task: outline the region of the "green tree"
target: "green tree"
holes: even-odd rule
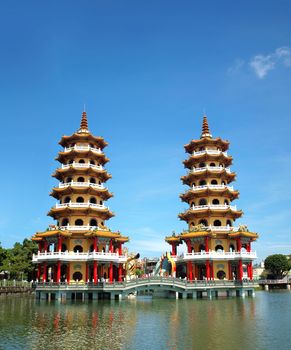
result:
[[[279,279],[277,278],[282,278],[291,268],[290,262],[286,256],[282,254],[273,254],[275,255],[271,255],[266,258],[264,263],[265,265],[265,269],[270,271],[274,278]]]

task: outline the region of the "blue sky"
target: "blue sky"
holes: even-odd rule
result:
[[[192,139],[200,136],[203,109],[207,113],[212,134],[228,139],[231,143],[230,153],[234,158],[233,170],[237,172],[237,180],[233,185],[242,192],[235,204],[246,213],[240,222],[248,225],[250,229],[260,234],[260,238],[254,246],[260,259],[272,253],[291,253],[290,207],[291,193],[290,179],[291,163],[290,145],[291,117],[290,89],[291,85],[291,4],[287,1],[246,1],[242,2],[222,1],[111,1],[86,0],[82,1],[11,1],[0,4],[0,75],[1,131],[0,144],[2,151],[0,241],[5,248],[45,228],[53,221],[45,215],[56,201],[48,195],[56,180],[50,177],[58,163],[53,160],[59,150],[58,141],[63,134],[71,134],[78,128],[82,110],[85,102],[91,131],[104,137],[109,143],[106,153],[111,160],[106,169],[114,176],[107,184],[116,196],[107,203],[117,216],[108,222],[111,229],[118,229],[131,238],[129,248],[148,256],[158,256],[169,247],[163,242],[164,236],[187,227],[176,215],[187,207],[178,197],[185,189],[179,179],[186,171],[181,163],[186,157],[183,146]]]

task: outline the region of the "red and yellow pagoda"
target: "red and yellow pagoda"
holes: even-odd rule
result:
[[[56,205],[51,208],[48,214],[55,220],[57,224],[51,225],[45,232],[38,232],[31,238],[39,244],[38,254],[33,256],[33,262],[38,265],[37,278],[39,282],[65,282],[69,284],[90,282],[95,284],[99,281],[106,280],[110,282],[117,281],[122,281],[125,272],[123,266],[127,259],[123,252],[123,244],[128,241],[128,237],[124,237],[118,232],[112,232],[107,226],[105,222],[115,215],[105,203],[113,196],[105,185],[106,181],[112,177],[104,167],[109,160],[103,152],[108,143],[102,138],[93,135],[89,132],[86,112],[83,112],[79,130],[70,136],[63,136],[59,143],[63,148],[58,154],[56,160],[60,162],[60,166],[52,176],[59,180],[59,184],[52,189],[51,196],[57,199]]]
[[[181,178],[183,184],[188,185],[189,189],[179,197],[189,205],[188,209],[179,215],[180,219],[186,221],[188,229],[180,234],[166,237],[165,239],[172,247],[171,254],[176,263],[176,277],[186,278],[190,280],[213,280],[217,279],[238,280],[247,279],[252,281],[252,262],[256,257],[256,253],[251,250],[251,243],[258,238],[257,234],[249,231],[246,225],[234,226],[235,220],[241,217],[243,213],[232,202],[239,197],[239,192],[230,184],[235,180],[236,174],[229,169],[233,158],[227,153],[229,142],[218,137],[214,139],[210,132],[206,115],[204,116],[201,137],[184,146],[186,151],[189,155],[188,159],[183,162],[185,167],[189,169],[188,173]],[[179,256],[177,254],[177,246],[186,243],[186,252]]]

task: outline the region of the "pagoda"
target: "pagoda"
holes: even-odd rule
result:
[[[184,146],[185,150],[189,155],[188,159],[183,162],[185,167],[189,169],[187,174],[181,178],[182,182],[189,187],[180,197],[182,201],[187,203],[188,209],[177,216],[187,223],[188,228],[180,234],[169,236],[164,239],[172,246],[171,254],[176,263],[176,277],[187,278],[187,280],[252,280],[252,262],[256,257],[256,253],[251,250],[251,243],[258,238],[257,234],[249,231],[246,225],[234,226],[235,220],[241,217],[244,213],[231,203],[239,197],[239,192],[230,184],[235,180],[236,174],[229,168],[232,163],[232,157],[228,154],[229,142],[218,137],[212,137],[206,115],[204,115],[201,135],[200,139],[193,140],[188,144]],[[186,251],[181,255],[177,256],[177,246],[186,243]]]
[[[48,213],[57,222],[48,227],[46,231],[36,233],[32,239],[38,243],[38,254],[33,256],[33,262],[38,265],[37,276],[38,282],[51,282],[72,284],[81,283],[88,283],[96,284],[101,281],[122,281],[124,277],[124,263],[126,263],[126,257],[123,253],[123,244],[128,241],[128,237],[124,237],[118,232],[111,231],[107,226],[106,221],[113,217],[114,213],[110,210],[106,203],[113,195],[104,184],[112,177],[103,166],[109,161],[103,151],[108,144],[103,138],[92,135],[88,128],[87,114],[83,111],[79,130],[69,136],[63,136],[59,143],[63,148],[55,159],[61,163],[52,176],[60,182],[52,190],[50,195],[57,200],[56,205],[52,207]]]

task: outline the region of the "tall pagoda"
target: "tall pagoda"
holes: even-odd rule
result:
[[[123,244],[128,241],[128,237],[124,237],[118,232],[111,231],[106,225],[106,221],[113,217],[114,213],[110,210],[106,203],[113,195],[105,185],[106,181],[112,177],[103,166],[109,161],[103,151],[108,144],[103,138],[92,135],[88,128],[87,114],[83,111],[80,127],[72,136],[63,136],[59,143],[63,148],[55,159],[61,163],[52,176],[60,182],[52,190],[50,195],[58,201],[47,214],[57,221],[44,232],[37,232],[32,239],[38,243],[38,254],[33,256],[33,261],[38,267],[37,278],[39,282],[64,282],[68,284],[85,283],[89,282],[95,284],[102,280],[113,281],[122,281],[124,274],[123,265],[126,261],[126,257],[123,253]]]
[[[187,203],[189,207],[186,211],[178,215],[180,219],[187,223],[188,228],[180,234],[166,237],[165,239],[172,247],[171,255],[176,262],[177,277],[187,278],[189,280],[212,280],[216,279],[239,280],[245,279],[252,280],[252,262],[256,257],[256,253],[251,250],[251,243],[257,239],[258,235],[248,230],[247,225],[234,226],[235,220],[241,217],[243,213],[232,202],[239,197],[239,193],[231,184],[237,175],[228,168],[232,163],[232,157],[227,153],[229,142],[218,137],[214,138],[210,132],[207,118],[204,114],[201,135],[200,139],[193,140],[185,146],[185,150],[189,155],[188,159],[183,162],[185,167],[189,169],[188,173],[181,178],[182,182],[190,187],[180,197],[182,201]],[[186,243],[186,252],[179,256],[177,254],[177,246]]]

